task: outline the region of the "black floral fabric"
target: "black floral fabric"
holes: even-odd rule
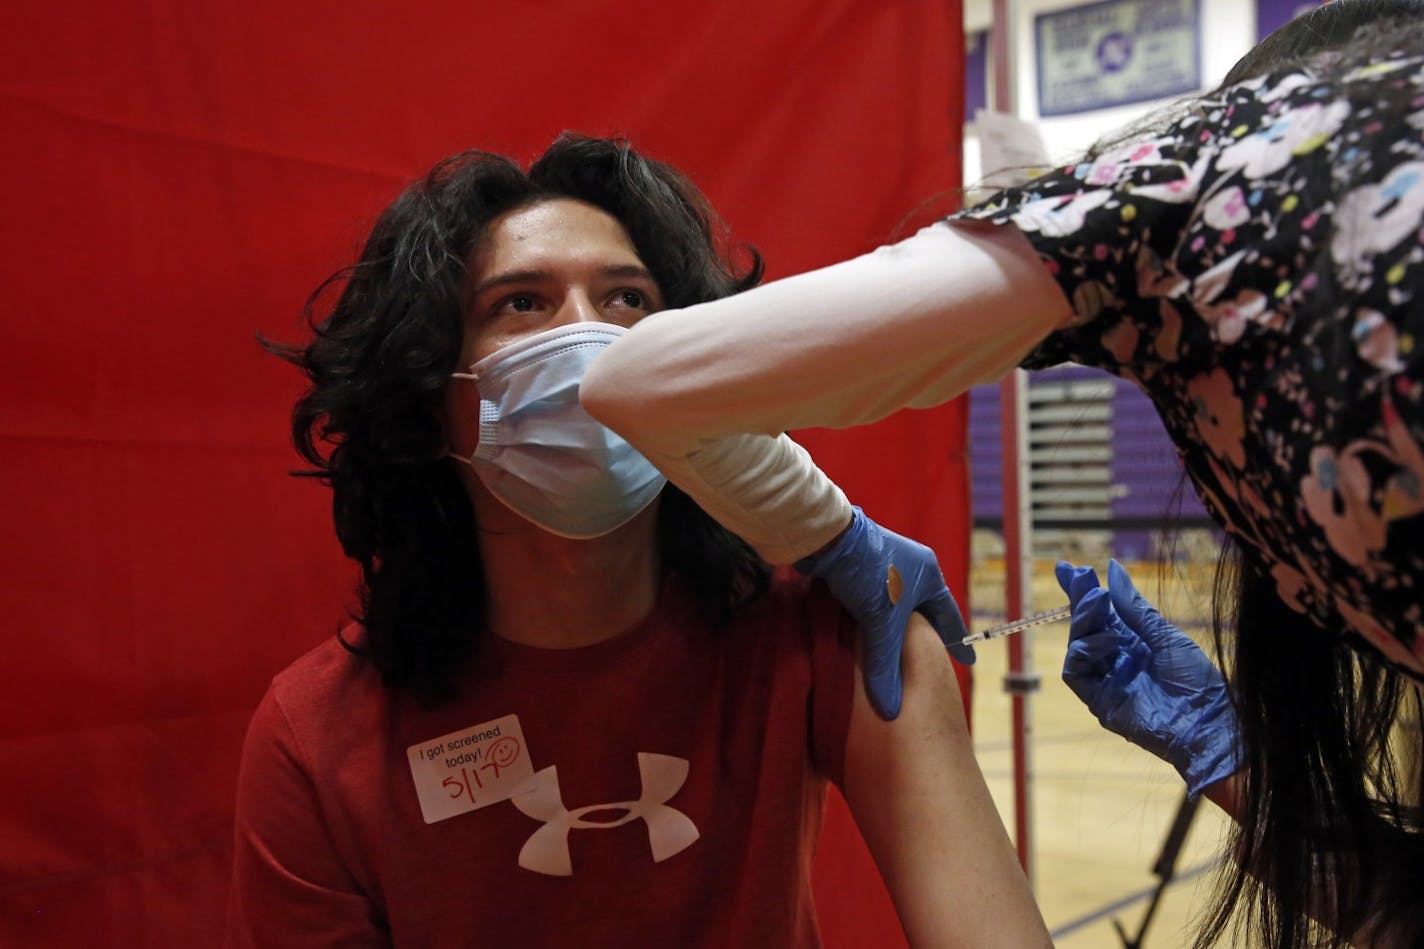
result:
[[[1350,629],[1398,668],[1424,679],[1424,302],[1424,57],[1401,55],[1374,62],[1320,61],[1302,70],[1269,75],[1198,100],[1165,130],[1101,152],[957,216],[1013,224],[1031,241],[1073,305],[1077,318],[1043,343],[1024,364],[1030,369],[1070,360],[1135,380],[1153,400],[1205,505],[1275,582],[1282,599],[1329,629]]]

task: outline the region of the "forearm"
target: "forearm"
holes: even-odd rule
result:
[[[677,486],[725,528],[745,539],[768,563],[789,564],[822,548],[843,531],[850,521],[852,507],[841,490],[814,463],[807,452],[787,436],[743,435],[708,440],[689,451],[630,441]]]
[[[1208,785],[1202,791],[1202,795],[1215,804],[1235,821],[1239,822],[1241,817],[1241,807],[1239,782],[1242,776],[1238,773],[1232,775]]]
[[[1052,944],[974,757],[957,684],[943,648],[926,623],[916,618],[908,633],[904,659],[905,697],[900,717],[887,723],[874,715],[858,685],[847,744],[844,790],[858,825],[883,875],[911,945],[943,947],[1032,947]]]

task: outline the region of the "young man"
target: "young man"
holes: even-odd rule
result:
[[[616,142],[564,137],[526,172],[501,157],[472,152],[445,161],[386,210],[309,346],[282,350],[313,382],[293,414],[299,450],[334,488],[337,535],[363,572],[360,624],[279,673],[252,721],[241,772],[230,942],[235,945],[808,946],[818,942],[809,871],[828,780],[840,784],[889,886],[907,932],[916,945],[1047,946],[1049,940],[972,756],[956,683],[941,645],[922,619],[909,628],[903,714],[893,723],[875,716],[856,675],[852,622],[813,580],[770,572],[752,551],[710,520],[630,447],[581,411],[576,394],[584,366],[646,313],[726,295],[756,283],[761,267],[739,278],[715,252],[711,209],[680,175]]]

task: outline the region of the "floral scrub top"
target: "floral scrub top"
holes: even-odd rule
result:
[[[1136,382],[1151,396],[1207,508],[1275,580],[1282,599],[1328,628],[1350,627],[1397,668],[1424,679],[1424,450],[1424,57],[1400,56],[1368,63],[1322,58],[1306,69],[1265,76],[1198,101],[1164,133],[1123,145],[999,195],[958,217],[1013,223],[1030,240],[1073,304],[1077,319],[1044,342],[1024,364],[1031,369],[1067,360],[1099,367]]]

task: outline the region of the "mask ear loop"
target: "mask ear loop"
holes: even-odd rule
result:
[[[473,463],[470,458],[455,453],[452,448],[447,448],[445,456],[460,462],[473,469]],[[453,378],[472,381],[478,383],[479,379],[479,375],[471,372],[453,372],[449,375]]]

